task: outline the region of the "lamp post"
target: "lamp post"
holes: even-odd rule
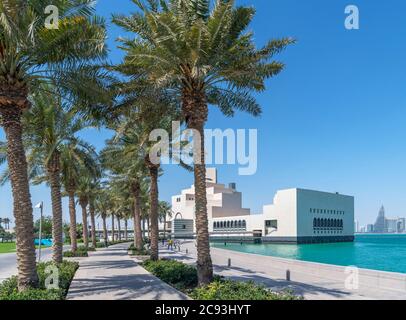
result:
[[[40,202],[40,203],[35,206],[35,208],[40,208],[40,215],[39,232],[39,239],[38,256],[38,262],[40,262],[41,256],[41,251],[42,233],[42,227],[43,209],[43,201]]]

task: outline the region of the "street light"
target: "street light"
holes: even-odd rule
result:
[[[38,262],[40,262],[41,256],[41,251],[42,233],[42,226],[43,208],[43,202],[41,201],[40,203],[35,206],[35,208],[40,208],[40,215],[39,232],[39,240],[38,257]]]

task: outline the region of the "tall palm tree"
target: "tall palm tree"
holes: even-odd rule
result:
[[[4,218],[3,221],[5,225],[5,229],[8,230],[10,229],[10,224],[11,220],[8,218]]]
[[[44,12],[45,6],[51,3],[46,0],[1,0],[0,6],[0,108],[1,124],[5,131],[7,142],[7,155],[14,206],[15,228],[17,243],[18,288],[21,290],[38,285],[38,276],[36,270],[32,207],[27,170],[27,165],[22,138],[23,128],[21,121],[22,112],[30,107],[29,95],[33,88],[38,88],[39,81],[54,82],[62,92],[79,93],[87,100],[96,95],[95,90],[90,88],[96,83],[100,83],[99,71],[85,64],[106,57],[104,21],[94,16],[93,0],[56,0],[51,2],[59,9],[60,22],[58,29],[47,29],[44,22],[48,15]],[[93,79],[88,81],[83,78]]]
[[[25,131],[23,136],[29,156],[29,168],[38,175],[34,179],[34,183],[40,183],[45,180],[50,186],[51,190],[53,232],[53,261],[57,263],[62,263],[63,239],[63,228],[61,186],[61,150],[72,144],[78,145],[82,147],[87,147],[86,143],[76,137],[77,133],[87,125],[72,112],[68,112],[63,108],[61,99],[52,87],[47,87],[47,91],[43,91],[33,95],[32,106],[24,115],[23,120]]]
[[[71,251],[76,253],[77,247],[77,239],[76,216],[76,204],[75,197],[81,175],[83,171],[89,171],[96,174],[97,168],[97,156],[93,147],[81,141],[77,141],[76,143],[70,143],[62,146],[60,154],[61,164],[61,174],[62,182],[65,192],[69,199],[70,232],[71,244]]]
[[[164,227],[164,240],[166,237],[166,231],[167,217],[172,218],[173,214],[172,208],[170,204],[166,201],[160,201],[159,204],[159,220],[162,221],[163,221]]]
[[[149,0],[146,4],[139,0],[133,0],[141,11],[128,17],[121,15],[114,15],[113,21],[130,33],[135,33],[135,39],[120,39],[122,44],[121,48],[127,53],[124,62],[119,69],[125,75],[132,76],[131,87],[140,95],[150,95],[152,91],[161,90],[181,101],[181,112],[188,128],[193,129],[200,135],[200,144],[195,139],[194,152],[195,209],[197,238],[197,264],[199,285],[209,284],[213,277],[213,271],[210,253],[207,211],[206,178],[204,138],[204,126],[208,117],[208,104],[216,105],[227,116],[232,116],[235,110],[245,111],[255,116],[261,115],[261,108],[251,93],[265,91],[265,80],[278,74],[285,67],[281,62],[271,61],[272,57],[294,42],[291,38],[269,41],[264,47],[257,49],[254,42],[252,32],[246,32],[255,12],[253,7],[235,7],[235,0],[217,0],[212,8],[209,0]]]
[[[91,228],[91,237],[92,247],[96,249],[97,243],[95,219],[95,210],[94,201],[91,197],[91,199],[89,199],[89,209]]]
[[[137,194],[138,190],[140,171],[139,166],[144,166],[149,175],[150,185],[150,209],[149,216],[151,224],[151,231],[150,235],[151,245],[151,260],[157,260],[159,255],[158,248],[159,233],[158,226],[158,178],[160,171],[160,163],[150,160],[150,152],[154,145],[149,139],[150,132],[156,128],[170,129],[170,118],[165,116],[163,107],[160,112],[147,112],[149,105],[145,104],[130,115],[130,117],[120,119],[120,123],[116,129],[117,135],[110,141],[110,145],[115,143],[115,147],[109,149],[111,159],[115,158],[113,153],[122,152],[133,159],[131,169],[134,169],[132,173],[131,189],[134,195],[134,208],[136,217],[138,217],[138,198]],[[137,223],[136,228],[138,228],[138,218],[134,219]],[[136,245],[138,248],[141,244],[139,241]]]
[[[95,233],[94,222],[95,222],[94,215],[95,211],[94,210],[93,199],[95,195],[96,190],[95,184],[95,180],[100,176],[94,176],[94,174],[98,174],[97,171],[82,170],[78,182],[76,193],[78,197],[78,201],[82,212],[83,238],[84,245],[87,249],[89,245],[88,222],[88,212],[87,208],[91,203],[91,213],[89,207],[89,214],[94,214],[91,218],[92,228],[92,233],[95,237]],[[95,238],[92,241],[95,247]]]
[[[95,210],[96,214],[102,218],[103,232],[103,236],[106,248],[108,245],[108,238],[107,221],[106,221],[109,209],[109,196],[106,189],[105,188],[101,188],[97,193],[95,199]]]

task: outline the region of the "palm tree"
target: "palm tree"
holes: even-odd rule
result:
[[[75,163],[69,163],[71,160],[70,155],[78,156],[83,150],[90,150],[91,148],[87,143],[76,137],[76,134],[87,126],[83,120],[75,116],[74,112],[65,111],[60,98],[57,94],[54,88],[48,86],[46,91],[40,91],[32,96],[32,106],[23,116],[22,123],[25,128],[23,138],[28,154],[29,177],[35,185],[47,182],[51,188],[53,239],[53,259],[55,263],[62,263],[63,239],[63,226],[62,211],[61,188],[61,171],[66,174],[66,168],[78,165]],[[73,231],[72,251],[76,252],[76,219],[73,213]],[[10,176],[7,169],[0,178],[0,185],[6,182]],[[62,181],[65,182],[64,175]],[[70,211],[72,206],[70,203]]]
[[[65,191],[65,195],[67,195],[69,199],[70,232],[71,244],[71,251],[76,253],[77,247],[77,239],[76,216],[76,206],[75,195],[78,187],[79,181],[83,171],[89,171],[96,174],[97,163],[96,160],[97,155],[96,154],[93,147],[81,141],[76,141],[76,143],[70,143],[62,146],[60,154],[61,164],[62,183]]]
[[[9,218],[5,218],[4,217],[3,222],[5,225],[5,229],[8,230],[10,229],[10,224],[11,220]]]
[[[159,217],[160,221],[163,221],[164,227],[164,240],[166,237],[166,231],[167,217],[168,217],[172,218],[173,214],[172,208],[170,204],[168,202],[164,201],[160,201],[159,204]]]
[[[134,198],[134,205],[136,229],[140,230],[138,219],[138,196],[140,180],[140,174],[142,174],[140,167],[144,166],[149,175],[150,183],[150,211],[149,216],[151,224],[151,231],[150,235],[151,245],[151,260],[157,260],[159,255],[158,248],[159,233],[158,226],[158,176],[160,172],[160,163],[150,160],[150,152],[153,144],[149,139],[150,132],[156,128],[169,128],[170,120],[164,113],[163,107],[160,112],[151,113],[149,110],[149,105],[145,104],[132,113],[130,117],[120,119],[120,123],[116,129],[117,134],[109,143],[111,148],[107,150],[110,154],[110,159],[115,159],[118,153],[124,153],[129,158],[131,173],[131,180],[130,185]],[[137,249],[142,245],[140,241],[136,242]],[[112,143],[116,146],[111,147]]]
[[[95,220],[96,210],[95,203],[97,195],[99,191],[99,181],[95,180],[91,185],[90,187],[89,202],[89,210],[91,226],[91,235],[92,247],[95,248],[97,247],[96,228],[96,224]]]
[[[44,23],[47,16],[43,9],[50,1],[38,0],[1,0],[0,5],[0,108],[1,124],[5,131],[7,142],[7,157],[14,204],[15,229],[17,240],[18,284],[19,290],[38,286],[38,276],[36,270],[32,207],[26,161],[22,137],[23,129],[21,122],[22,113],[30,107],[29,95],[33,88],[38,88],[39,81],[54,82],[61,92],[80,93],[87,100],[96,95],[95,90],[90,88],[96,83],[100,82],[99,71],[85,64],[106,57],[104,21],[94,16],[93,0],[56,0],[51,3],[59,9],[60,22],[58,29],[47,29]],[[86,77],[94,81],[83,81]]]
[[[24,115],[23,120],[23,125],[25,129],[24,135],[24,139],[29,155],[29,164],[31,175],[36,174],[34,178],[34,183],[40,183],[44,181],[50,184],[51,190],[53,233],[53,261],[57,263],[62,263],[63,239],[63,228],[61,186],[61,150],[68,148],[68,145],[74,144],[86,148],[87,144],[76,137],[76,134],[87,125],[72,112],[66,112],[63,107],[61,99],[57,94],[54,88],[47,87],[47,91],[43,91],[37,94],[33,95],[32,106]]]
[[[85,170],[82,170],[78,182],[77,186],[76,193],[78,197],[78,201],[82,211],[83,237],[84,245],[87,249],[89,245],[88,224],[88,213],[87,209],[88,205],[92,202],[94,195],[94,181],[95,177],[93,176],[94,172]],[[93,218],[92,219],[94,223],[94,207],[92,207]],[[93,229],[91,233],[95,235],[95,230]]]
[[[257,116],[261,114],[261,108],[251,93],[265,91],[265,80],[278,74],[285,67],[282,63],[269,60],[295,40],[288,38],[270,41],[262,48],[256,49],[253,39],[253,33],[246,31],[256,11],[251,7],[234,7],[234,0],[218,0],[210,11],[210,0],[150,0],[146,6],[141,0],[133,0],[141,11],[128,17],[121,15],[115,15],[112,20],[127,31],[135,34],[136,39],[120,39],[126,56],[120,70],[124,75],[132,76],[131,88],[140,95],[148,95],[157,90],[164,90],[168,94],[181,101],[181,112],[188,128],[193,129],[200,134],[200,144],[195,142],[194,155],[195,206],[197,238],[197,264],[199,285],[207,284],[213,279],[213,272],[210,254],[207,211],[205,155],[204,148],[204,126],[208,117],[208,104],[217,105],[226,116],[232,116],[235,110],[242,110]]]
[[[108,245],[108,238],[107,221],[106,221],[109,209],[109,197],[106,189],[102,187],[96,195],[95,200],[95,210],[96,214],[100,216],[102,218],[103,232],[103,236],[106,248]]]

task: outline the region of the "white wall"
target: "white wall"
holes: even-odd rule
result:
[[[297,189],[298,213],[297,226],[298,232],[298,236],[335,236],[339,235],[342,236],[352,236],[354,232],[354,197],[339,194],[315,191],[301,189]],[[314,234],[313,229],[313,218],[339,219],[343,219],[343,231],[339,233],[330,233]],[[310,209],[316,209],[323,210],[323,213],[317,213],[310,212]],[[341,211],[345,213],[337,213]]]

